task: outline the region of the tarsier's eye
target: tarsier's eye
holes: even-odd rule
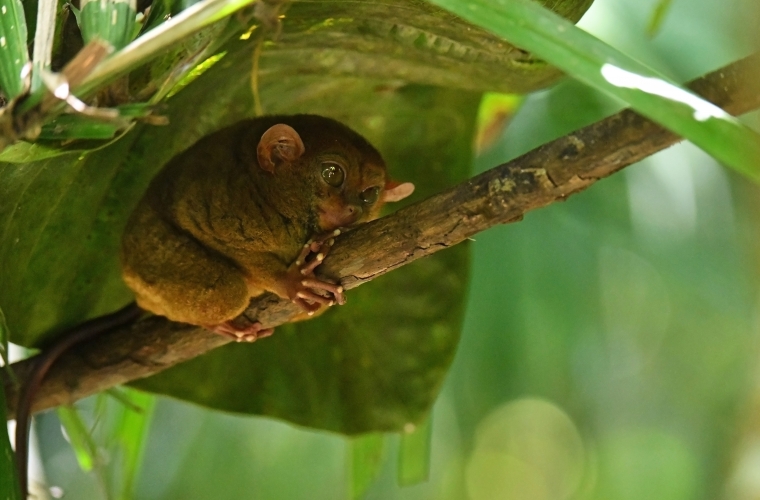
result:
[[[343,169],[336,163],[332,162],[324,162],[322,165],[322,169],[321,173],[322,177],[327,184],[334,187],[340,187],[343,183],[345,178],[345,174]]]
[[[364,204],[374,204],[378,200],[379,196],[379,187],[371,187],[366,189],[360,193],[360,198]]]

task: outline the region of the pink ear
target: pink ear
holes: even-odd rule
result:
[[[390,202],[400,201],[413,193],[415,187],[411,182],[400,183],[389,180],[386,183],[382,196],[383,201]]]
[[[277,160],[288,162],[298,159],[304,152],[305,148],[299,134],[291,127],[285,124],[280,123],[269,128],[262,136],[257,147],[257,155],[259,166],[263,169],[269,172],[274,172]]]

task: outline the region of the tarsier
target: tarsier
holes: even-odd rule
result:
[[[384,202],[401,200],[413,192],[413,184],[389,181],[382,157],[363,137],[333,119],[310,115],[264,117],[243,121],[205,137],[174,158],[157,175],[129,219],[122,238],[121,258],[125,282],[135,293],[138,307],[176,321],[198,325],[239,341],[252,341],[272,333],[257,323],[242,328],[231,321],[245,310],[251,298],[269,292],[294,301],[309,315],[328,305],[345,302],[341,285],[318,278],[314,273],[340,231],[377,218]],[[117,312],[90,321],[69,331],[40,356],[22,391],[17,410],[16,458],[23,499],[27,491],[26,477],[29,417],[34,397],[48,369],[70,346],[137,319],[141,311],[132,304]]]
[[[258,323],[242,328],[230,322],[245,310],[251,298],[269,292],[293,301],[310,314],[325,306],[344,303],[342,286],[315,277],[314,271],[329,250],[333,238],[342,230],[376,218],[384,202],[401,200],[414,190],[413,184],[389,181],[382,156],[362,137],[337,121],[315,115],[269,116],[243,121],[207,136],[176,157],[158,174],[128,221],[122,241],[123,278],[136,295],[138,306],[175,321],[196,324],[237,340],[251,341],[271,333]]]

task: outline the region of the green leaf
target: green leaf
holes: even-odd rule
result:
[[[87,117],[83,115],[71,114],[64,114],[56,117],[43,126],[38,139],[45,140],[97,139],[104,140],[113,138],[117,132],[121,127],[116,124],[104,122]]]
[[[102,142],[97,144],[79,142],[75,144],[64,145],[59,142],[51,142],[40,140],[33,143],[24,141],[19,141],[12,145],[7,147],[0,152],[0,162],[14,163],[19,164],[42,160],[73,152],[82,153],[100,146],[102,146]]]
[[[0,310],[0,359],[3,363],[4,367],[9,365],[8,354],[8,346],[9,332],[5,316],[1,307]]]
[[[420,483],[425,481],[429,478],[432,440],[432,414],[419,425],[411,428],[401,436],[401,442],[399,450],[398,473],[398,483],[403,486],[408,486]]]
[[[760,136],[714,105],[683,89],[663,75],[631,58],[599,40],[531,0],[473,0],[466,2],[455,0],[433,0],[433,2],[529,51],[566,72],[571,76],[597,89],[624,101],[640,113],[690,140],[720,161],[755,180],[760,179]]]
[[[149,394],[131,389],[126,389],[126,393],[120,393],[119,399],[124,398],[128,400],[122,407],[120,420],[112,432],[119,445],[118,450],[120,454],[121,474],[121,487],[116,498],[126,500],[135,498],[134,491],[137,475],[140,470],[147,440],[149,425],[151,421],[156,398]]]
[[[106,140],[113,139],[117,133],[128,128],[135,118],[148,116],[151,111],[151,106],[144,104],[131,104],[118,107],[119,115],[117,119],[107,121],[83,114],[77,113],[67,113],[57,116],[43,125],[39,136],[39,140],[47,140],[68,141],[77,139],[82,140]],[[58,151],[62,154],[69,151],[61,147]],[[4,150],[0,155],[3,159]]]
[[[11,382],[17,385],[18,381],[9,361],[9,340],[10,334],[5,316],[1,307],[0,309],[0,362],[2,362],[3,369]]]
[[[132,43],[125,47],[114,56],[103,62],[85,80],[82,86],[84,90],[91,89],[99,84],[119,76],[167,50],[188,36],[207,26],[223,19],[240,9],[252,4],[256,0],[203,0],[141,36]]]
[[[117,50],[122,49],[133,39],[136,11],[135,0],[83,0],[80,5],[80,12],[78,20],[85,44],[96,38],[109,42]]]
[[[20,95],[24,88],[24,81],[22,77],[22,70],[29,61],[29,55],[27,49],[27,29],[23,6],[20,0],[0,0],[0,89],[8,100]]]
[[[7,432],[0,432],[0,500],[20,500],[21,497],[17,478],[14,455]],[[0,390],[0,418],[7,422],[6,413],[6,404],[4,391]]]
[[[350,498],[355,500],[362,498],[379,475],[382,469],[386,453],[386,435],[375,433],[352,438],[348,441],[347,454],[350,458],[349,462],[349,483]]]
[[[91,471],[97,462],[97,446],[92,437],[88,428],[79,413],[77,409],[72,406],[62,406],[57,409],[57,414],[62,426],[65,430],[67,438],[73,449],[80,467],[84,471]]]
[[[57,0],[39,0],[32,58],[33,66],[31,91],[36,91],[41,87],[42,81],[42,71],[48,71],[51,65],[57,14]]]
[[[651,37],[657,34],[663,23],[672,4],[672,0],[659,0],[652,12],[647,28],[647,34]]]

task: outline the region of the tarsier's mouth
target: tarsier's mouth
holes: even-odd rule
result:
[[[318,224],[321,230],[326,231],[330,231],[335,229],[355,226],[361,223],[361,216],[362,214],[360,210],[352,213],[336,214],[335,211],[329,211],[319,208],[318,211]]]

